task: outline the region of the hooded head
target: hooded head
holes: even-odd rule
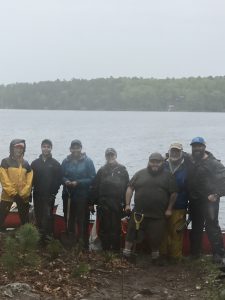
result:
[[[10,156],[13,156],[14,154],[14,149],[15,147],[19,147],[23,148],[23,155],[25,152],[26,148],[26,144],[24,139],[13,139],[10,143]]]

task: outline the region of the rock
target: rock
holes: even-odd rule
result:
[[[221,300],[225,300],[225,289],[222,289],[219,294],[219,299]]]
[[[200,285],[196,285],[195,289],[196,287],[196,290],[201,290],[201,286]]]
[[[136,294],[133,298],[134,300],[139,299],[143,299],[143,295],[139,294]]]
[[[147,288],[143,288],[145,289],[140,290],[140,294],[143,295],[150,296],[154,294],[154,292],[153,292],[149,289]]]
[[[28,284],[16,282],[15,283],[4,285],[6,286],[0,286],[0,295],[1,295],[5,298],[11,298],[15,300],[40,300],[40,295],[33,292],[31,287]]]

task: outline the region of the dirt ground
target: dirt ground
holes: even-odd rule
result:
[[[107,253],[78,253],[74,250],[63,252],[59,258],[52,260],[44,250],[40,250],[41,262],[37,268],[22,267],[13,274],[9,274],[0,266],[1,275],[0,280],[0,286],[14,282],[19,282],[28,283],[36,293],[40,295],[42,299],[114,299],[175,299],[179,300],[202,299],[214,299],[225,283],[223,275],[210,261],[207,257],[193,262],[189,258],[179,263],[165,263],[162,265],[152,265],[149,255],[140,255],[135,264],[130,263],[113,254]]]
[[[101,283],[96,291],[90,295],[85,299],[150,299],[154,300],[163,299],[175,299],[179,300],[202,299],[215,299],[215,296],[219,287],[221,288],[223,284],[223,279],[218,277],[220,273],[218,271],[213,265],[211,269],[211,264],[207,258],[196,262],[192,262],[187,259],[182,263],[167,263],[162,266],[151,265],[149,257],[144,256],[135,266],[128,265],[123,269],[117,270],[117,273],[112,272],[111,274],[98,274],[98,278]]]
[[[32,287],[34,293],[41,297],[37,299],[81,299],[85,300],[94,299],[148,299],[157,300],[162,299],[193,300],[210,299],[214,300],[218,299],[225,300],[225,289],[224,292],[224,298],[218,298],[218,296],[225,287],[225,273],[219,270],[218,267],[211,263],[211,257],[205,256],[198,260],[192,260],[189,258],[185,258],[180,262],[161,261],[157,264],[153,264],[149,254],[143,253],[139,253],[135,262],[131,263],[121,257],[120,255],[107,252],[83,252],[78,248],[75,247],[69,250],[62,249],[57,258],[53,258],[45,247],[42,247],[37,249],[38,262],[37,266],[19,265],[13,272],[9,272],[0,259],[0,287],[12,283],[25,283]],[[4,240],[5,234],[0,235],[0,258],[4,251]],[[0,294],[0,299],[9,299],[8,297]],[[19,295],[16,299],[23,300]]]

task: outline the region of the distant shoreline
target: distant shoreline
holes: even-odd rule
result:
[[[42,109],[24,108],[0,108],[0,110],[6,111],[8,110],[13,111],[11,110],[26,111],[47,111],[45,112],[54,111],[65,111],[71,112],[69,111],[78,112],[113,112],[117,113],[121,112],[125,113],[125,112],[129,113],[130,112],[151,113],[170,113],[168,114],[177,113],[216,113],[218,114],[225,113],[225,111],[159,111],[135,110],[94,110],[87,110],[69,109]]]
[[[225,112],[225,76],[210,77],[195,77],[176,79],[148,79],[133,77],[135,78],[102,78],[89,80],[79,79],[73,79],[70,81],[48,81],[36,83],[18,83],[6,85],[0,85],[0,109],[21,109],[44,110],[106,111],[147,111],[206,112]]]

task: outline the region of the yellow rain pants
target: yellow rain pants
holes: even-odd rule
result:
[[[178,210],[173,210],[172,216],[168,218],[165,233],[161,243],[160,250],[160,255],[163,256],[173,258],[181,258],[182,256],[183,240],[184,231],[178,232],[176,231],[178,227],[182,225],[185,221],[186,211],[185,209],[180,209],[182,210],[176,209]]]

